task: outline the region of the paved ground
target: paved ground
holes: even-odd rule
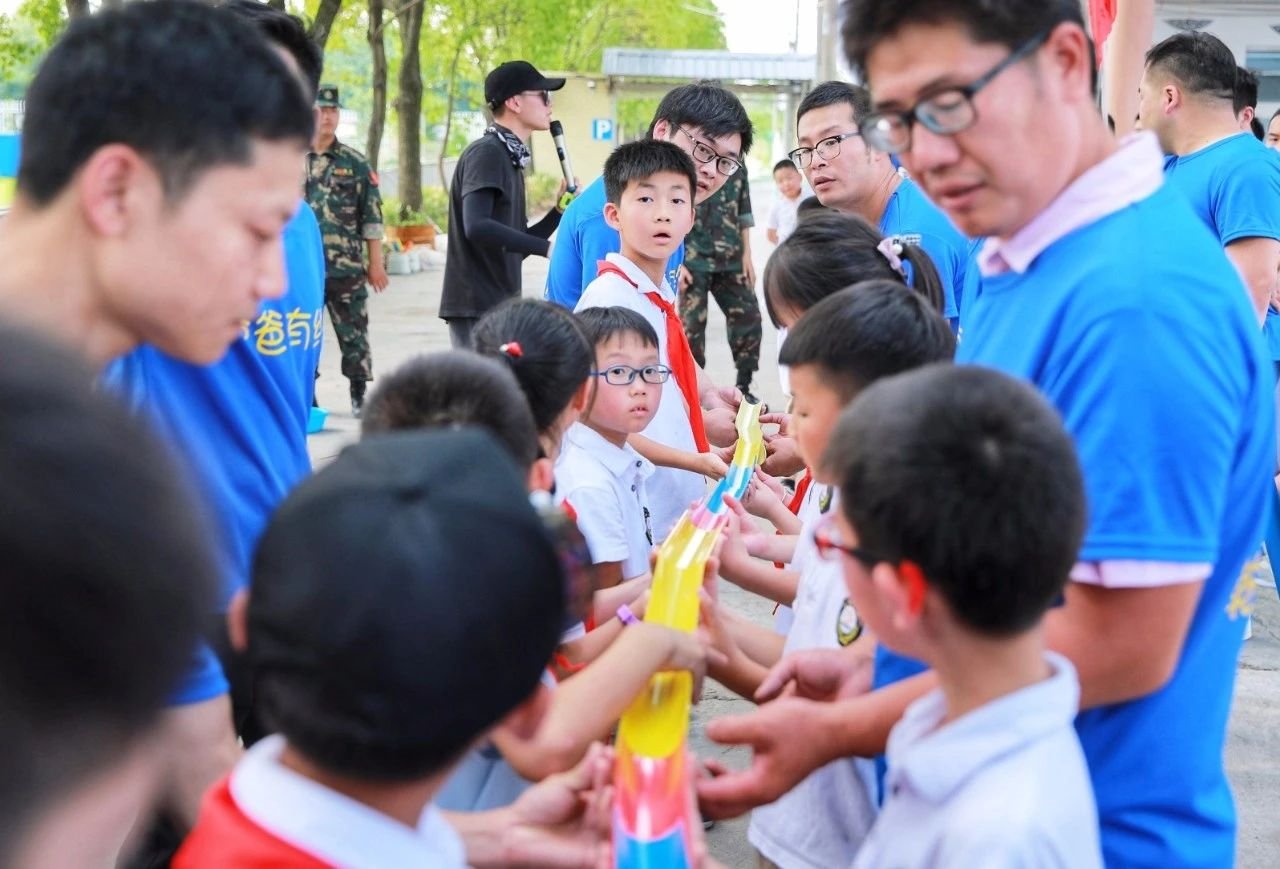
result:
[[[1254,638],[1247,643],[1241,659],[1226,759],[1240,813],[1239,867],[1260,867],[1280,865],[1280,603],[1273,588],[1262,588],[1254,624]],[[393,277],[388,291],[370,300],[371,330],[375,374],[388,372],[414,354],[449,349],[445,325],[436,318],[442,274],[442,258],[430,270],[408,277]],[[321,403],[333,411],[328,429],[309,440],[313,461],[322,464],[358,435],[358,425],[350,416],[346,385],[339,373],[335,339],[329,329],[318,390]],[[717,757],[732,767],[747,764],[747,752],[725,750],[702,737],[702,726],[709,718],[746,711],[751,704],[710,682],[702,703],[695,711],[691,739],[700,755]],[[755,865],[745,838],[746,821],[723,822],[709,833],[713,854],[730,867],[747,867]],[[721,314],[714,306],[710,315],[707,353],[709,370],[716,381],[730,385],[735,377]],[[765,624],[769,619],[769,606],[725,583],[721,597],[732,606]],[[775,367],[766,361],[755,383],[759,394],[768,402],[780,407],[781,397]],[[541,297],[547,261],[534,258],[525,267],[526,295]],[[759,274],[770,248],[760,230],[753,237]],[[776,337],[766,318],[763,358],[776,359]],[[767,192],[760,190],[760,202],[767,202]]]

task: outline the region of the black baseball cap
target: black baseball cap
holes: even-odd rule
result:
[[[485,101],[492,106],[501,103],[510,97],[528,91],[554,91],[563,88],[566,82],[565,78],[546,78],[529,62],[521,60],[504,62],[488,74],[485,81]]]
[[[397,432],[365,438],[297,488],[275,514],[258,548],[248,609],[249,653],[255,688],[265,719],[312,761],[333,772],[364,778],[408,780],[443,768],[533,692],[559,640],[565,605],[565,581],[553,540],[528,498],[524,475],[494,437],[478,429]]]

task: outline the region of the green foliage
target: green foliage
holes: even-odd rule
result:
[[[401,201],[394,197],[384,197],[383,204],[384,224],[388,226],[398,226],[434,224],[440,232],[448,232],[448,192],[438,187],[424,187],[422,191],[423,206],[421,210],[404,210]]]
[[[559,188],[562,178],[556,175],[541,173],[526,176],[526,202],[527,212],[531,215],[542,214],[554,207],[558,198]]]
[[[21,99],[35,74],[40,59],[53,43],[66,25],[66,14],[62,0],[25,0],[12,15],[0,15],[0,99]]]

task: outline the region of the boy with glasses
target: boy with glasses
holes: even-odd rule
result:
[[[739,172],[753,141],[753,129],[749,116],[736,96],[724,88],[706,81],[675,88],[662,99],[648,131],[648,138],[675,143],[694,159],[696,174],[694,204],[700,204],[718,191],[728,178]],[[606,200],[604,177],[587,186],[566,209],[547,279],[546,298],[572,310],[585,289],[596,277],[596,263],[620,249],[618,233],[603,219]],[[683,245],[673,248],[664,273],[674,289],[682,289],[682,271],[687,282]]]
[[[1096,793],[1104,856],[1108,865],[1224,866],[1234,863],[1235,814],[1223,766],[1223,747],[1245,614],[1236,602],[1242,565],[1259,541],[1271,499],[1274,456],[1273,379],[1251,306],[1220,244],[1177,191],[1163,187],[1163,157],[1152,135],[1116,143],[1096,107],[1094,52],[1075,0],[1001,0],[977,6],[957,0],[860,0],[847,5],[845,48],[877,98],[863,134],[876,132],[965,233],[989,237],[979,257],[983,283],[967,307],[957,362],[985,365],[1029,380],[1056,406],[1078,448],[1089,506],[1087,530],[1062,600],[1045,618],[1045,645],[1069,658],[1080,675],[1082,710],[1075,722]],[[747,722],[717,721],[707,733],[719,740],[747,739],[757,747],[751,772],[703,784],[701,795],[724,811],[783,792],[802,770],[834,756],[877,752],[909,702],[930,690],[936,678],[928,673],[850,701],[828,704],[784,697]],[[840,663],[828,660],[782,663],[772,683],[806,682],[808,668],[825,664],[830,681],[842,681]]]
[[[649,555],[654,543],[645,482],[654,474],[654,466],[626,443],[629,436],[645,431],[657,412],[672,369],[660,363],[658,334],[650,323],[636,311],[617,306],[587,309],[576,315],[595,351],[594,394],[580,421],[568,429],[556,468],[557,489],[572,506],[595,563],[599,587],[606,588],[650,576]]]
[[[532,158],[527,144],[533,132],[549,130],[552,112],[550,92],[564,87],[564,78],[547,78],[527,61],[507,61],[489,73],[485,82],[485,99],[494,119],[481,138],[471,143],[460,156],[450,189],[448,245],[439,316],[448,323],[452,347],[470,348],[472,329],[479,318],[506,299],[521,296],[523,258],[532,255],[549,257],[552,245],[549,239],[560,223],[562,210],[554,207],[538,224],[527,225],[525,171]],[[562,180],[560,195],[568,188]]]
[[[801,170],[823,206],[862,217],[888,237],[908,238],[929,253],[942,279],[946,302],[944,313],[955,329],[959,326],[961,296],[966,283],[966,274],[972,267],[969,242],[904,173],[900,173],[890,158],[862,135],[858,126],[871,113],[871,97],[867,89],[836,80],[820,84],[807,94],[797,110],[798,147],[788,154],[797,168]]]

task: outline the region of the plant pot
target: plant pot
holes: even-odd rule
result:
[[[409,225],[390,227],[389,232],[404,245],[426,245],[433,249],[436,235],[436,227],[430,224]]]

